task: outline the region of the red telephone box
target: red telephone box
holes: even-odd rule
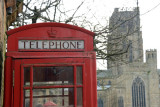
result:
[[[5,84],[4,107],[45,107],[49,104],[51,104],[47,107],[97,107],[97,101],[96,62],[96,58],[95,53],[93,50],[93,41],[94,33],[84,29],[74,26],[66,24],[56,23],[40,23],[38,24],[33,24],[24,26],[8,31],[7,34],[8,34],[6,59],[5,70]]]

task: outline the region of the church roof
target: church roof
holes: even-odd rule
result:
[[[110,78],[114,75],[113,74],[111,70],[97,70],[97,78]]]

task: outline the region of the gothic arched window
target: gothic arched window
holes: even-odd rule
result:
[[[100,97],[98,100],[98,107],[103,107],[103,101]]]
[[[129,62],[132,62],[133,60],[133,49],[132,42],[133,41],[129,40]]]
[[[118,98],[118,107],[124,107],[124,103],[123,98],[122,96]]]
[[[132,107],[146,107],[145,92],[145,86],[143,80],[141,78],[137,77],[133,82],[132,87]]]

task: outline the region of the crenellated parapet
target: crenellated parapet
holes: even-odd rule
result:
[[[153,67],[157,69],[157,50],[155,49],[148,49],[150,50],[146,50],[146,64],[148,64],[148,66],[152,67],[153,69]]]

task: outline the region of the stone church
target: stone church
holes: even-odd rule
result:
[[[108,41],[108,54],[116,53],[121,51],[122,53],[118,55],[112,55],[114,56],[110,58],[112,59],[107,60],[107,70],[98,70],[97,72],[98,86],[97,84],[98,98],[98,107],[160,107],[160,69],[157,69],[157,51],[156,49],[152,49],[146,50],[145,54],[145,58],[144,59],[143,52],[143,45],[142,32],[140,28],[140,21],[139,8],[137,7],[131,10],[122,10],[116,7],[113,13],[109,20],[109,30],[112,32],[109,34]]]

